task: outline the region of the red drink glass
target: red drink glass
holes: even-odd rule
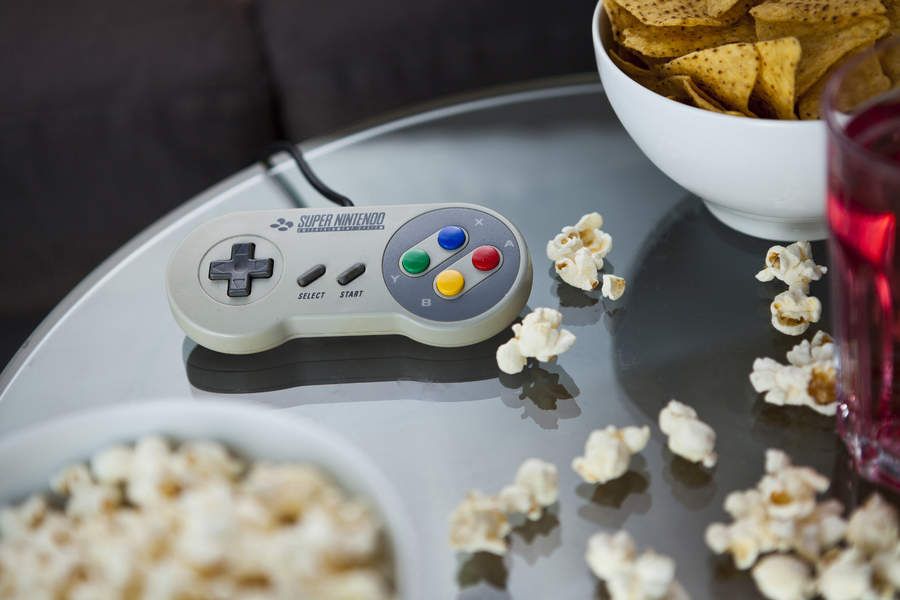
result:
[[[895,37],[852,58],[834,74],[826,87],[821,109],[828,129],[828,197],[827,212],[831,236],[832,270],[830,274],[834,307],[835,335],[838,342],[838,429],[861,476],[900,489],[900,259],[897,241],[897,220],[900,213],[900,86],[892,90],[889,78],[880,76],[880,64],[889,75],[892,69],[900,67],[900,38]]]

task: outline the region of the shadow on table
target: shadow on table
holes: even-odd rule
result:
[[[544,429],[557,429],[559,420],[576,418],[581,415],[581,409],[575,401],[580,392],[572,377],[557,362],[538,363],[531,358],[522,372],[512,375],[499,372],[499,381],[505,389],[501,393],[501,399],[506,406],[522,410],[522,419],[529,418]]]
[[[395,381],[409,381],[443,383],[480,381],[498,377],[495,354],[498,346],[510,338],[510,332],[504,331],[494,337],[474,345],[460,348],[439,348],[425,345],[401,336],[374,336],[294,339],[272,350],[248,355],[230,355],[209,350],[186,339],[184,344],[185,366],[190,383],[201,390],[217,393],[247,393],[271,391],[311,385]]]

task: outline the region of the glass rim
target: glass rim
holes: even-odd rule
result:
[[[900,174],[900,166],[882,155],[870,150],[853,138],[847,135],[845,129],[837,121],[836,116],[840,111],[836,108],[834,100],[838,94],[838,89],[851,71],[873,56],[879,55],[888,48],[900,45],[900,36],[892,35],[880,41],[865,51],[858,54],[839,67],[828,79],[821,99],[822,117],[833,138],[843,145],[850,151],[867,159],[872,160],[884,167]]]

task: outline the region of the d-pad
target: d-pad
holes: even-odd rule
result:
[[[274,259],[254,259],[255,243],[239,243],[232,245],[230,260],[219,260],[211,262],[209,268],[209,280],[228,280],[227,293],[228,297],[245,297],[250,295],[252,278],[268,278],[273,275]]]

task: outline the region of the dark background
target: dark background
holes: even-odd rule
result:
[[[0,218],[3,224],[0,248],[6,267],[0,302],[0,368],[46,313],[95,266],[136,233],[188,198],[258,159],[263,148],[274,139],[302,140],[334,131],[391,110],[451,94],[538,78],[594,70],[588,31],[594,1],[396,0],[380,3],[357,0],[212,0],[94,1],[30,0],[0,2]]]

